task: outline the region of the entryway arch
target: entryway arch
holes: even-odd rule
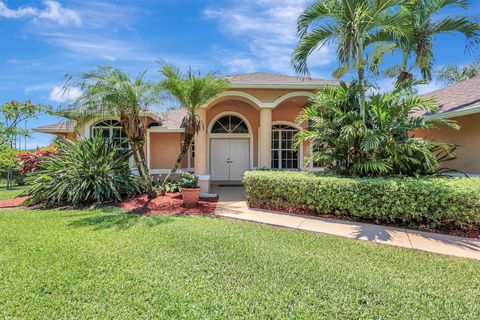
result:
[[[211,180],[222,181],[241,181],[243,172],[253,167],[253,131],[248,119],[238,112],[228,111],[217,114],[210,122],[207,133],[208,137],[207,152],[208,157],[207,161],[208,165],[208,172],[211,176]]]

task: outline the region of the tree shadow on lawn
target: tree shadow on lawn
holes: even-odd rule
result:
[[[97,209],[96,213],[92,212],[90,216],[79,219],[74,221],[69,224],[70,227],[76,228],[93,227],[93,230],[101,230],[110,229],[125,230],[133,227],[138,224],[142,224],[148,227],[155,227],[159,225],[172,222],[177,219],[184,218],[180,216],[150,215],[146,215],[131,213],[118,212],[118,209],[108,208]]]

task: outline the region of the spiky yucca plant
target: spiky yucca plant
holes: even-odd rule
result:
[[[29,197],[26,203],[30,205],[40,205],[47,207],[58,205],[69,205],[76,206],[93,203],[100,204],[113,201],[121,201],[125,195],[134,195],[142,192],[145,188],[143,180],[139,177],[132,175],[128,162],[132,152],[127,149],[119,149],[106,140],[99,137],[94,139],[74,141],[66,140],[61,143],[58,148],[60,155],[55,155],[44,160],[41,165],[41,170],[29,176],[29,187],[26,193]]]

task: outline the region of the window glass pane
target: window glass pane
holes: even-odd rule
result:
[[[237,125],[234,129],[233,132],[236,133],[248,133],[248,128],[244,122],[243,121]]]
[[[104,127],[100,128],[95,128],[94,131],[94,137],[101,136],[108,139],[109,137],[109,129],[107,128],[103,128]]]
[[[109,140],[116,145],[122,148],[128,148],[128,143],[124,135],[123,130],[119,121],[115,120],[104,120],[94,125],[93,130],[93,137],[101,136],[102,137]]]
[[[297,148],[295,146],[295,137],[298,130],[292,127],[285,125],[276,125],[272,127],[272,149],[275,153],[272,152],[272,168],[289,169],[298,169],[299,163]]]
[[[115,138],[119,139],[122,138],[122,129],[120,128],[113,128],[112,134],[113,133],[112,137]]]
[[[277,169],[279,168],[279,152],[277,151],[272,150],[271,155],[271,164],[272,168]]]
[[[227,129],[220,123],[217,121],[212,128],[211,132],[214,133],[227,133]]]
[[[230,116],[225,116],[217,120],[213,126],[211,132],[214,133],[249,133],[248,128],[244,121],[238,117],[228,115]]]

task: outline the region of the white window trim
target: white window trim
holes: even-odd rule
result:
[[[303,129],[302,127],[294,123],[287,121],[273,121],[272,124],[272,133],[273,131],[273,126],[278,125],[284,125],[289,126],[300,131],[304,130]],[[303,143],[299,145],[299,150],[298,155],[299,159],[298,165],[299,163],[298,169],[301,170],[305,169],[304,164],[304,145]],[[279,169],[282,170],[289,170],[287,169]],[[273,150],[274,150],[272,146],[271,152]]]

